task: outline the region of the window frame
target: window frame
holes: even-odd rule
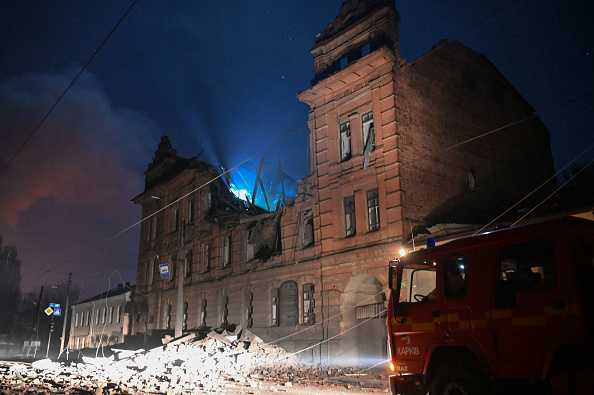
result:
[[[210,245],[209,243],[205,243],[203,244],[202,245],[202,273],[206,273],[210,271],[210,266],[211,256]]]
[[[351,237],[356,235],[356,216],[355,195],[344,196],[343,199],[344,227],[345,237]]]
[[[367,219],[368,231],[372,232],[376,231],[380,229],[380,215],[379,196],[379,192],[377,188],[366,191],[367,213]]]
[[[339,146],[339,152],[340,162],[344,162],[349,160],[352,156],[351,128],[350,120],[345,121],[339,124],[339,140],[338,138]]]
[[[314,295],[315,291],[315,287],[313,283],[307,283],[302,285],[302,324],[309,325],[315,324],[315,299]]]
[[[370,133],[372,138],[371,143],[370,152],[375,150],[376,145],[375,144],[374,122],[373,115],[373,109],[361,115],[362,139],[362,145],[364,152],[367,145],[367,139]],[[370,125],[368,130],[366,130],[366,125]]]
[[[222,242],[222,251],[221,255],[222,267],[229,267],[232,262],[231,235],[227,235],[223,237]]]
[[[300,229],[299,238],[300,248],[303,249],[313,246],[315,243],[314,232],[313,217],[313,213],[311,209],[303,211],[299,213],[299,219]]]

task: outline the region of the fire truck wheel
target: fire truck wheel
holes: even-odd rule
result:
[[[440,367],[431,381],[429,391],[429,395],[484,395],[488,394],[487,387],[479,372],[475,372],[470,368],[461,364],[454,363]]]

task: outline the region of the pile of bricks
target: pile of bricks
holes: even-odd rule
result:
[[[126,355],[123,351],[110,358],[85,358],[82,363],[61,363],[44,360],[34,362],[31,366],[23,364],[0,364],[0,395],[56,393],[65,394],[114,395],[135,394],[187,394],[201,392],[225,392],[226,387],[231,392],[238,387],[257,388],[274,385],[286,387],[307,384],[350,387],[354,384],[332,381],[332,378],[348,376],[350,369],[322,368],[301,363],[294,357],[288,355],[279,347],[264,343],[250,332],[239,328],[234,333],[211,331],[204,339],[199,339],[193,334],[177,339],[165,339],[163,346],[147,351],[133,352]]]

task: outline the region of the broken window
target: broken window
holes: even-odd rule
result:
[[[96,309],[95,320],[95,325],[98,325],[100,320],[100,313],[99,309]]]
[[[351,155],[351,139],[350,120],[340,124],[340,162],[350,159]]]
[[[169,330],[170,328],[171,330],[171,312],[172,308],[171,304],[167,304],[165,310],[164,315],[165,313],[165,329]]]
[[[193,255],[192,250],[187,250],[185,256],[186,254],[185,271],[185,275],[186,277],[191,275],[193,268]]]
[[[362,115],[362,120],[363,142],[365,152],[368,148],[372,151],[375,147],[374,125],[373,118],[373,112],[371,111]]]
[[[174,232],[178,230],[179,224],[179,210],[176,208],[172,208],[171,213],[171,231]]]
[[[204,188],[202,198],[202,210],[203,216],[210,210],[211,206],[211,194],[209,188]]]
[[[108,319],[108,323],[111,324],[113,323],[113,313],[114,311],[113,306],[110,306],[109,308]]]
[[[283,283],[279,289],[279,325],[285,327],[292,327],[299,324],[299,301],[298,286],[295,281],[288,281]]]
[[[223,294],[222,296],[221,294],[219,301],[220,301],[219,310],[219,323],[222,328],[228,324],[228,296]]]
[[[156,264],[156,258],[151,261],[151,262],[149,270],[149,284],[154,284],[154,276]]]
[[[116,319],[116,323],[121,323],[122,317],[122,306],[118,306],[117,309]]]
[[[373,111],[363,114],[362,119],[363,142],[364,162],[364,169],[368,168],[371,153],[375,148],[374,122],[373,121]]]
[[[203,244],[202,247],[202,272],[208,272],[210,269],[210,245],[208,244]]]
[[[314,324],[315,322],[314,308],[315,304],[314,293],[314,283],[303,284],[303,304],[302,309],[303,315],[302,320],[304,324]]]
[[[356,233],[355,205],[354,195],[344,197],[344,206],[345,228],[345,233],[346,237],[354,236]]]
[[[271,326],[278,326],[279,324],[278,314],[279,312],[279,290],[280,289],[276,288],[271,290]]]
[[[231,261],[231,240],[230,236],[225,236],[223,239],[222,251],[222,255],[223,265],[225,267],[230,265]]]
[[[150,284],[150,277],[151,261],[149,260],[146,265],[145,278],[145,284],[148,285]]]
[[[103,308],[101,314],[101,324],[105,324],[106,322],[106,317],[107,309],[105,308]]]
[[[307,210],[300,213],[300,246],[302,249],[313,245],[314,244],[313,223],[313,217],[312,210]]]
[[[154,216],[150,218],[149,224],[148,241],[155,240],[156,240],[158,231],[158,216]]]
[[[249,291],[247,293],[246,291],[245,301],[244,324],[246,328],[248,328],[252,327],[253,323],[252,314],[253,316],[253,293]]]
[[[169,265],[170,271],[168,279],[168,281],[174,281],[176,276],[176,271],[177,257],[174,255],[170,255],[170,263]]]
[[[379,198],[378,189],[374,189],[367,192],[367,197],[368,219],[369,231],[377,231],[380,227],[379,202]]]
[[[255,258],[255,244],[251,242],[252,236],[254,229],[252,229],[247,231],[246,236],[247,234],[246,245],[246,262],[251,260]]]
[[[204,327],[206,326],[207,308],[207,300],[205,299],[201,299],[199,317],[200,317],[199,321],[199,325],[200,327]]]
[[[194,221],[194,203],[193,201],[189,201],[188,203],[187,220],[188,224],[192,224]]]

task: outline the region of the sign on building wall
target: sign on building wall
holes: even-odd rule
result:
[[[161,264],[159,265],[160,273],[162,279],[169,279],[170,277],[170,273],[169,264],[167,263],[163,264]]]

